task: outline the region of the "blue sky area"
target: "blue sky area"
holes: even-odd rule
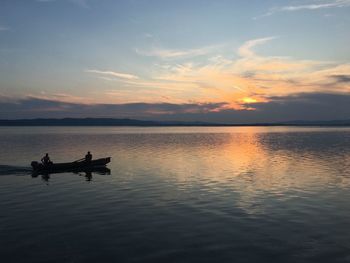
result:
[[[126,117],[146,119],[179,120],[193,120],[227,122],[275,121],[297,119],[350,119],[350,0],[248,1],[201,1],[89,0],[2,0],[0,6],[0,118],[73,117]]]

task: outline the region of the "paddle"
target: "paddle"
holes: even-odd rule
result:
[[[79,159],[73,162],[77,162],[85,160],[85,158],[80,158],[82,159]]]

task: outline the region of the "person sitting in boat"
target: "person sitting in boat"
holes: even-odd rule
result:
[[[88,164],[89,163],[92,161],[92,155],[89,150],[88,152],[85,156],[85,160]]]
[[[44,166],[48,166],[48,165],[52,164],[52,163],[48,154],[47,152],[44,157],[42,157],[41,161]]]

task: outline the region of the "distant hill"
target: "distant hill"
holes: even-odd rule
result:
[[[223,125],[221,124],[210,123],[200,122],[188,122],[166,121],[149,121],[130,119],[99,118],[65,118],[61,119],[28,119],[6,120],[0,120],[0,126],[206,126],[210,126]]]
[[[350,126],[350,119],[348,120],[336,120],[318,121],[313,121],[297,120],[293,121],[283,122],[283,124],[288,125],[293,125],[312,126]]]
[[[0,126],[139,126],[143,127],[150,126],[350,126],[350,120],[311,121],[299,120],[283,122],[267,123],[234,124],[224,123],[195,122],[167,121],[149,121],[130,119],[99,118],[64,118],[62,119],[28,119],[6,120],[0,120]]]

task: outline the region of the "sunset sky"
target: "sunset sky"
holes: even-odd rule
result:
[[[157,0],[2,0],[0,4],[0,119],[50,117],[99,117],[132,118],[156,120],[171,120],[243,123],[269,121],[350,119],[350,0],[297,0],[293,1],[275,0],[220,0],[216,1],[194,0],[179,1]]]

